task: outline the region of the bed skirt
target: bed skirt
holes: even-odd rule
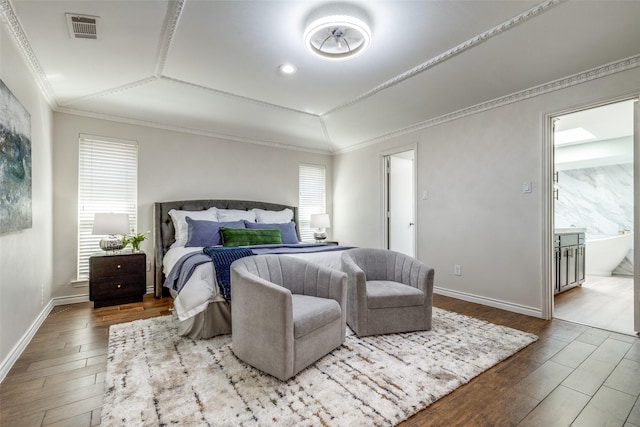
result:
[[[211,302],[204,311],[189,319],[182,321],[179,320],[174,310],[173,315],[173,319],[178,328],[178,334],[193,339],[205,339],[220,335],[231,334],[231,306],[223,301],[218,302]]]

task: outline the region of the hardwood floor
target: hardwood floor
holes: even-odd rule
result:
[[[541,339],[484,373],[401,424],[405,427],[428,426],[612,426],[640,427],[640,341],[638,337],[606,331],[560,320],[546,321],[434,294],[434,306],[537,334]],[[169,314],[171,298],[156,299],[147,294],[142,303],[95,309],[88,303],[56,306],[0,386],[0,426],[97,426],[100,422],[109,326],[116,323]]]

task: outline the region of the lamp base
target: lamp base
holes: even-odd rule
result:
[[[316,241],[317,242],[321,242],[327,238],[326,232],[314,232],[314,238]]]
[[[124,248],[124,246],[121,238],[117,236],[109,236],[100,240],[99,246],[102,250],[107,251],[111,251],[120,250]]]

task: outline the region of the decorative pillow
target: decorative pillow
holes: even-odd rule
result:
[[[261,223],[287,223],[292,221],[293,217],[293,211],[287,208],[280,211],[271,211],[259,209],[252,209],[256,216],[256,222]]]
[[[238,229],[222,227],[220,230],[222,237],[223,246],[243,246],[269,244],[282,244],[281,233],[279,229]]]
[[[188,216],[193,219],[197,220],[218,221],[217,210],[214,206],[206,210],[198,211],[177,210],[173,209],[169,211],[169,214],[172,219],[175,231],[175,241],[171,246],[171,248],[176,247],[185,246],[188,239],[188,225],[185,218]]]
[[[295,244],[299,243],[294,222],[282,223],[274,223],[270,224],[264,223],[253,223],[245,220],[244,224],[247,229],[273,229],[278,228],[281,232],[281,238],[283,244]]]
[[[252,222],[256,222],[256,214],[252,211],[241,210],[229,209],[218,209],[218,219],[220,222],[239,221],[246,220]]]
[[[186,217],[186,221],[188,225],[188,239],[184,247],[200,247],[217,246],[222,244],[221,237],[219,231],[220,227],[237,228],[245,228],[245,224],[243,221],[227,222],[219,222],[195,220],[189,217]]]

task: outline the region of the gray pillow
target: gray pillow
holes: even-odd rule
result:
[[[219,231],[219,227],[234,228],[245,228],[245,223],[242,221],[222,222],[218,222],[202,220],[195,220],[189,217],[186,217],[186,221],[188,225],[188,240],[184,247],[201,247],[216,246],[223,245]]]
[[[295,222],[283,223],[260,223],[250,222],[245,220],[244,222],[246,229],[273,229],[278,228],[281,232],[282,244],[297,244],[299,243],[296,232],[295,226]]]

